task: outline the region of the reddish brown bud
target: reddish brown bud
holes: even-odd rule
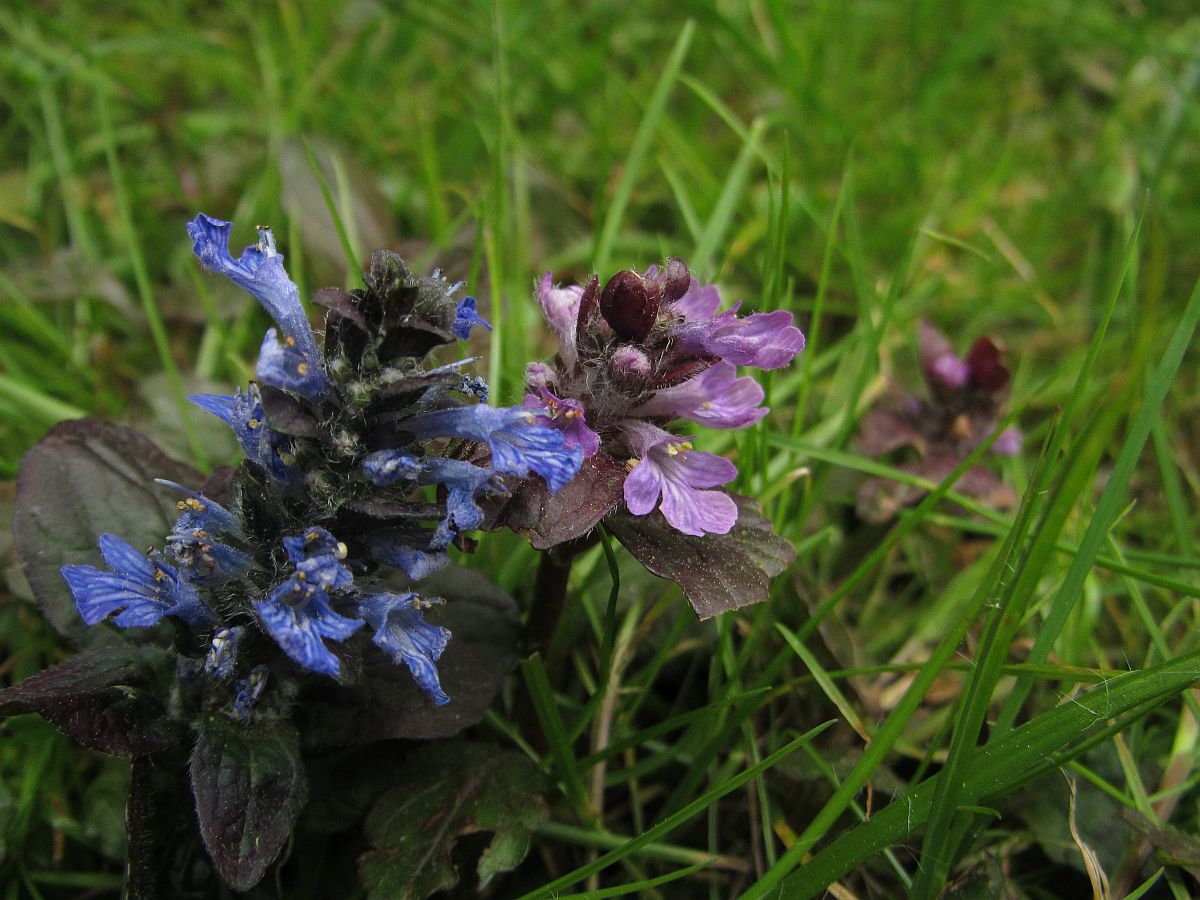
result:
[[[1000,352],[996,345],[987,337],[979,337],[971,347],[965,359],[969,372],[969,384],[978,390],[989,393],[993,393],[1000,390],[1006,386],[1010,377],[1010,371],[1000,362]]]
[[[577,323],[577,342],[588,330],[593,316],[596,310],[598,294],[598,276],[593,274],[587,282],[580,300]]]
[[[673,303],[682,297],[690,287],[691,281],[691,275],[686,265],[679,259],[672,257],[667,259],[663,274],[662,303],[667,304]]]
[[[643,340],[649,333],[657,318],[659,303],[658,291],[649,292],[642,278],[636,271],[626,270],[615,274],[604,287],[599,300],[601,314],[617,334],[626,339],[637,341]]]

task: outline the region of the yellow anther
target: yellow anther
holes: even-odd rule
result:
[[[161,569],[156,567],[154,576],[156,581],[161,582],[165,577],[165,572]]]
[[[632,471],[642,460],[635,458],[628,458],[625,463],[627,470]]]
[[[679,443],[679,448],[681,451],[686,450],[690,450],[694,449],[692,443],[689,441],[684,441]]]
[[[348,554],[348,548],[344,542],[338,542],[335,553],[335,557],[340,560],[342,560],[346,558]]]
[[[261,425],[260,421],[256,418],[252,418],[248,420],[247,425],[250,429],[256,429]]]
[[[315,530],[311,530],[310,532],[306,533],[305,538],[306,542],[311,542],[315,541],[320,538],[320,533]]]
[[[298,581],[305,581],[307,577],[305,571],[297,571],[295,576]]]
[[[666,448],[667,455],[672,457],[680,453],[680,445],[673,443],[669,443]]]
[[[581,411],[577,409],[573,408],[568,408],[563,414],[564,418],[569,420],[577,418],[581,415]]]
[[[701,403],[701,408],[706,410],[713,408],[713,402],[710,400],[706,400]]]
[[[178,510],[183,511],[187,509],[187,504],[182,500],[177,502],[176,506]]]
[[[285,339],[286,346],[291,347],[295,346],[296,341],[293,337],[289,336]]]
[[[309,369],[308,364],[303,362],[297,365],[296,370],[299,375],[303,376],[307,375]]]

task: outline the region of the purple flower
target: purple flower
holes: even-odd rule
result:
[[[670,419],[679,418],[690,419],[713,428],[742,428],[759,421],[769,410],[761,405],[764,395],[762,387],[750,376],[737,377],[735,364],[727,361],[721,361],[697,375],[677,385],[659,390],[648,400],[631,411],[632,416]]]
[[[1005,429],[993,443],[991,449],[993,453],[1004,456],[1017,456],[1021,451],[1024,435],[1019,429],[1011,427]]]
[[[584,458],[591,458],[599,452],[600,444],[600,436],[586,425],[583,405],[576,399],[560,399],[544,387],[536,389],[536,393],[526,394],[524,400],[524,408],[539,413],[538,421],[562,432],[565,446],[569,449],[579,448],[583,453]]]
[[[689,288],[682,297],[670,306],[670,310],[687,322],[700,321],[710,319],[716,315],[721,303],[721,298],[719,290],[715,284],[704,284],[692,278]],[[650,269],[655,270],[656,266]],[[649,270],[647,276],[651,274]]]
[[[229,396],[202,394],[189,396],[191,402],[225,422],[232,428],[247,459],[261,467],[277,480],[285,484],[291,481],[294,473],[284,458],[288,446],[285,438],[267,427],[261,399],[257,386],[251,383],[248,391]]]
[[[933,393],[938,396],[955,394],[966,386],[970,377],[970,370],[966,362],[954,353],[950,344],[944,335],[928,322],[922,320],[919,325],[919,354],[922,370]]]
[[[497,408],[480,404],[425,413],[407,420],[399,426],[419,440],[441,437],[461,438],[487,444],[492,454],[491,466],[494,472],[526,476],[531,470],[543,477],[552,491],[560,490],[578,471],[584,455],[580,449],[567,447],[562,432],[537,422],[535,413],[520,407]]]
[[[468,296],[458,302],[456,318],[451,328],[452,333],[460,340],[465,340],[469,338],[471,328],[476,325],[492,331],[492,325],[478,315],[476,298]]]
[[[577,357],[576,343],[580,303],[584,290],[581,286],[573,285],[558,288],[554,285],[552,271],[547,271],[537,285],[537,296],[548,322],[559,338],[560,344],[560,354],[565,365],[569,368],[573,367]]]
[[[717,357],[739,365],[752,366],[763,369],[774,369],[788,365],[805,347],[804,335],[794,326],[792,312],[781,310],[765,313],[756,313],[744,318],[738,318],[736,305],[710,319],[685,322],[680,328],[676,337],[680,349],[697,355]]]
[[[736,477],[737,470],[733,463],[723,457],[694,450],[688,442],[647,423],[631,422],[625,426],[625,435],[630,445],[639,456],[624,483],[624,496],[630,512],[635,515],[647,515],[658,505],[669,524],[682,533],[697,536],[707,533],[726,534],[732,529],[737,519],[737,507],[733,500],[721,491],[703,490],[728,483]]]
[[[196,590],[156,553],[147,558],[122,539],[112,534],[102,534],[98,542],[101,553],[111,572],[88,565],[70,565],[62,567],[61,572],[71,591],[79,614],[86,624],[93,625],[115,614],[114,623],[121,627],[149,627],[167,615],[175,616],[192,625],[199,625],[211,620],[208,611],[203,607]]]
[[[441,603],[441,599],[424,599],[411,592],[403,594],[381,593],[364,595],[359,598],[358,612],[375,632],[374,643],[399,663],[405,664],[418,684],[436,705],[445,705],[450,699],[441,688],[436,663],[444,651],[451,636],[450,630],[427,623],[421,612],[421,607]]]
[[[341,641],[347,639],[364,624],[361,620],[344,617],[332,609],[330,592],[349,588],[353,580],[352,573],[341,563],[347,549],[323,528],[312,528],[303,534],[284,538],[283,542],[289,558],[295,565],[295,572],[253,606],[264,626],[287,656],[299,665],[316,672],[336,677],[341,669],[338,659],[323,643],[323,638]]]
[[[314,399],[328,391],[331,387],[322,365],[316,341],[306,314],[301,304],[297,287],[287,275],[270,229],[260,227],[258,243],[245,248],[240,259],[233,259],[228,248],[232,224],[199,213],[187,226],[193,241],[194,252],[206,269],[225,276],[249,292],[263,307],[277,324],[283,336],[281,341],[272,329],[264,341],[257,370],[259,379],[264,383]]]

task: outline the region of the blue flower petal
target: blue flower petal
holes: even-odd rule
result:
[[[412,538],[408,535],[398,536],[380,535],[373,539],[371,546],[371,556],[378,561],[400,569],[411,581],[419,581],[442,568],[449,562],[449,557],[444,550],[421,550],[411,545]]]
[[[364,622],[342,616],[332,609],[328,591],[350,588],[353,575],[340,561],[345,556],[345,548],[326,529],[314,527],[299,535],[285,537],[283,541],[289,557],[296,565],[296,573],[277,586],[268,596],[253,605],[267,630],[290,659],[312,671],[337,677],[340,667],[337,658],[323,643],[323,638],[341,641],[353,634]]]
[[[61,572],[71,591],[79,614],[86,624],[93,625],[109,617],[120,627],[149,627],[168,615],[176,616],[193,625],[201,624],[211,619],[194,587],[181,579],[177,571],[156,555],[149,560],[116,535],[104,534],[99,540],[102,555],[113,571],[109,572],[89,565],[62,566]]]
[[[499,408],[478,404],[422,414],[406,421],[401,426],[421,440],[437,437],[455,437],[487,443],[492,453],[492,468],[495,472],[525,476],[532,471],[542,476],[552,491],[558,491],[575,476],[583,459],[582,450],[577,447],[569,449],[565,446],[563,432],[537,423],[535,412],[521,407]]]
[[[228,628],[222,626],[214,630],[211,640],[210,648],[203,665],[204,671],[217,679],[227,678],[233,673],[237,662],[237,650],[245,635],[245,628],[238,626]]]
[[[259,243],[247,247],[238,260],[233,259],[228,248],[232,224],[199,213],[187,226],[196,256],[206,269],[225,276],[249,292],[261,304],[278,326],[288,344],[306,364],[305,376],[301,383],[304,390],[296,391],[306,396],[317,396],[329,389],[330,384],[324,372],[314,335],[300,300],[298,289],[284,270],[282,254],[277,253],[271,229],[259,228]],[[274,372],[273,366],[268,364],[268,370]]]
[[[253,710],[265,689],[269,673],[268,666],[260,664],[253,669],[247,677],[238,680],[235,684],[235,695],[233,706],[235,717],[244,722],[249,720]]]
[[[455,322],[453,324],[451,330],[455,337],[461,340],[468,340],[472,326],[481,326],[491,331],[493,326],[477,314],[477,302],[475,298],[469,296],[458,302]]]
[[[292,479],[295,473],[281,456],[288,446],[286,438],[267,427],[261,400],[256,386],[252,384],[247,392],[240,392],[231,396],[203,394],[189,396],[191,402],[225,422],[233,429],[245,456],[268,472],[275,479],[287,485]]]
[[[451,636],[450,630],[426,622],[420,610],[420,605],[439,601],[423,600],[413,593],[398,594],[382,593],[361,596],[358,611],[375,631],[374,643],[391,656],[396,662],[405,664],[418,684],[437,706],[444,705],[450,700],[441,687],[436,663],[444,651]]]

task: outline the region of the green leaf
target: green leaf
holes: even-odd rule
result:
[[[89,629],[80,621],[70,592],[59,571],[64,564],[103,565],[96,538],[104,532],[114,533],[138,548],[161,544],[176,519],[175,496],[153,483],[156,477],[194,486],[204,480],[198,471],[165,455],[152,441],[129,428],[97,420],[83,419],[61,423],[25,455],[17,481],[17,506],[13,524],[16,552],[42,612],[58,631],[84,644],[96,639],[101,629]]]
[[[244,725],[214,716],[201,725],[198,740],[190,759],[191,778],[202,839],[221,877],[236,890],[246,891],[258,883],[284,846],[307,797],[307,783],[296,730],[288,723],[273,720]]]
[[[709,534],[699,537],[682,534],[670,526],[658,511],[645,516],[633,516],[621,511],[605,520],[605,526],[651,572],[680,584],[700,619],[707,619],[724,612],[767,600],[770,578],[782,573],[795,559],[794,551],[788,542],[776,535],[754,501],[734,495],[739,509],[738,522],[728,535]]]
[[[451,854],[460,836],[484,832],[494,835],[477,862],[477,871],[481,888],[496,875],[513,869],[526,856],[532,832],[548,820],[548,810],[540,795],[542,776],[524,755],[491,745],[458,741],[422,746],[406,761],[394,786],[378,800],[366,819],[365,833],[373,849],[360,859],[360,876],[371,900],[421,900],[436,891],[455,886],[460,878]]]
[[[1200,650],[1148,669],[1117,676],[1043,714],[998,740],[972,752],[962,768],[963,782],[957,798],[962,805],[977,804],[1009,794],[1018,787],[1068,762],[1096,743],[1128,725],[1128,716],[1136,717],[1179,694],[1200,679]],[[872,816],[869,820],[845,832],[776,886],[775,896],[802,898],[814,896],[875,853],[923,826],[928,819],[938,778],[934,776]]]

